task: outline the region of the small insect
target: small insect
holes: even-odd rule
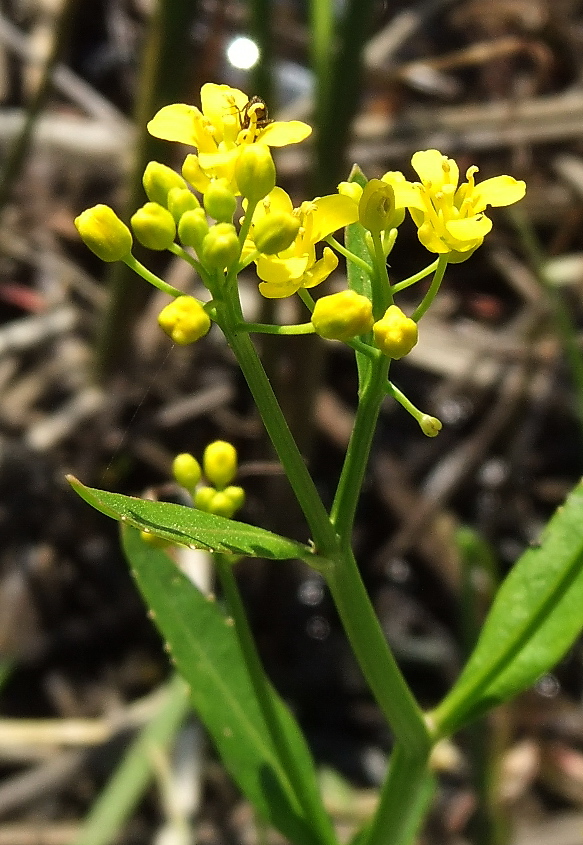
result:
[[[244,107],[240,110],[239,115],[240,124],[242,130],[249,129],[252,125],[257,129],[262,129],[273,122],[268,115],[268,109],[266,104],[263,99],[258,96],[253,96],[247,102]]]

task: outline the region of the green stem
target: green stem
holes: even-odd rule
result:
[[[365,271],[368,275],[372,275],[373,269],[367,262],[345,247],[331,235],[324,239],[330,246],[349,261],[353,263]]]
[[[188,253],[184,248],[174,242],[168,249],[171,252],[178,257],[180,257],[193,267],[204,282],[207,277],[207,273],[201,263]]]
[[[170,285],[157,276],[142,264],[131,254],[123,260],[127,266],[149,283],[163,292],[175,298],[179,296],[183,296],[184,292]]]
[[[393,293],[390,283],[388,273],[387,260],[383,248],[381,235],[378,233],[371,233],[374,250],[375,271],[372,278],[373,288],[373,312],[376,319],[380,319],[384,314],[386,310],[393,302]]]
[[[312,322],[292,325],[279,325],[258,323],[244,322],[238,326],[238,330],[253,333],[258,333],[278,335],[301,335],[314,334],[315,330]]]
[[[437,269],[438,263],[438,258],[436,260],[419,272],[396,284],[392,285],[392,290],[393,294],[409,287],[419,281],[425,278]]]
[[[242,321],[239,304],[230,295],[228,300],[217,305],[217,319],[234,353],[253,396],[265,426],[308,523],[319,555],[332,558],[336,557],[338,549],[337,539],[328,515],[309,472],[290,431],[258,355],[247,333],[242,333],[236,328]]]
[[[405,745],[411,754],[424,755],[428,752],[430,740],[423,716],[391,652],[360,575],[352,550],[348,547],[344,552],[341,560],[324,574],[345,630],[363,673],[397,740]]]
[[[359,845],[386,845],[387,841],[392,845],[411,845],[415,838],[435,789],[435,779],[428,769],[429,752],[415,754],[401,742],[393,749],[386,778],[382,788],[379,804],[371,823]]]
[[[353,429],[350,439],[341,475],[331,512],[331,520],[339,535],[343,545],[349,545],[357,505],[379,412],[386,390],[385,385],[390,362],[388,358],[382,356],[373,361],[367,382],[362,386]]]
[[[423,418],[427,415],[418,409],[399,388],[390,381],[386,384],[386,393],[396,400],[420,425]]]
[[[214,554],[214,559],[229,614],[234,620],[236,633],[255,694],[269,733],[299,804],[311,826],[318,831],[323,841],[335,845],[335,836],[317,793],[307,787],[303,773],[289,744],[285,728],[282,724],[278,698],[266,676],[250,629],[245,610],[233,571],[233,565],[229,558],[220,554]]]
[[[417,323],[430,307],[438,292],[448,263],[447,255],[440,255],[437,261],[435,272],[428,291],[422,301],[412,315],[412,319]]]

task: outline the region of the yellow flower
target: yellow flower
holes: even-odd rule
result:
[[[412,165],[420,178],[420,182],[391,182],[400,203],[408,207],[418,230],[419,241],[431,252],[450,255],[450,261],[464,261],[479,246],[492,227],[492,221],[483,213],[487,206],[507,206],[523,198],[526,190],[525,183],[506,175],[497,176],[476,184],[474,177],[479,168],[472,166],[466,172],[467,181],[458,186],[459,172],[456,162],[443,155],[437,150],[426,150],[415,153],[412,158]]]
[[[229,86],[207,83],[201,87],[201,110],[194,106],[185,104],[175,104],[162,107],[148,124],[148,131],[155,137],[196,147],[198,151],[198,162],[203,175],[213,178],[224,178],[231,182],[239,152],[247,145],[257,143],[269,146],[278,147],[300,142],[311,134],[311,127],[300,121],[268,121],[266,108],[262,101],[248,98],[242,91]]]
[[[253,217],[254,225],[259,224],[267,215],[274,214],[295,215],[300,225],[298,233],[289,247],[275,255],[261,255],[256,258],[257,273],[261,281],[259,288],[261,294],[268,298],[283,298],[291,295],[302,287],[311,288],[325,280],[337,266],[338,260],[332,250],[326,247],[321,258],[317,260],[315,244],[342,227],[358,220],[358,206],[352,198],[338,194],[318,198],[304,202],[295,210],[288,194],[279,187],[275,187],[265,199],[258,204]],[[245,250],[247,254],[254,249],[252,228]]]

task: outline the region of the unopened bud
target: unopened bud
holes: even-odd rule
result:
[[[256,203],[265,197],[274,188],[276,180],[276,168],[269,147],[260,143],[243,145],[235,166],[235,179],[239,190],[242,196],[252,203]]]
[[[211,503],[217,491],[213,487],[205,486],[199,488],[196,492],[193,499],[195,507],[200,510],[207,512],[210,512]]]
[[[199,463],[194,456],[189,453],[180,453],[174,459],[172,465],[172,474],[177,483],[192,493],[201,479],[202,470]]]
[[[167,206],[175,221],[178,224],[181,218],[186,211],[195,210],[200,208],[200,204],[196,196],[186,187],[174,187],[168,192],[167,201]]]
[[[367,332],[372,328],[374,321],[371,302],[367,297],[352,290],[346,290],[341,292],[319,298],[316,303],[311,320],[317,334],[327,339],[346,341]]]
[[[226,223],[219,223],[211,227],[202,244],[202,249],[199,258],[207,268],[222,271],[233,263],[239,256],[240,248],[236,230],[232,224]]]
[[[392,304],[386,311],[384,316],[372,326],[377,347],[387,356],[394,359],[399,359],[408,354],[416,344],[418,339],[418,327],[414,320],[406,316],[398,306]]]
[[[254,224],[252,237],[256,247],[262,254],[271,255],[279,253],[290,247],[299,233],[300,223],[298,217],[287,212],[275,211],[269,211]]]
[[[132,236],[130,230],[119,218],[111,208],[103,204],[99,204],[82,212],[75,220],[75,225],[84,243],[103,261],[111,262],[123,259],[131,253],[132,245]]]
[[[135,235],[142,245],[150,249],[161,251],[169,248],[176,238],[176,227],[174,219],[169,211],[161,205],[155,202],[148,202],[133,214],[130,222]]]
[[[167,200],[169,191],[176,187],[184,189],[186,187],[184,179],[177,173],[169,167],[161,163],[152,160],[145,168],[142,181],[148,199],[167,208]]]
[[[196,341],[208,333],[211,325],[210,319],[201,304],[193,297],[185,295],[178,297],[161,311],[158,317],[158,323],[165,333],[176,343],[180,345],[187,345]]]
[[[205,212],[202,208],[197,208],[183,213],[178,224],[178,235],[183,245],[193,247],[200,256],[204,239],[209,232],[209,227]]]
[[[235,196],[226,181],[222,179],[217,179],[212,181],[204,193],[203,199],[205,210],[209,216],[218,222],[227,223],[232,223],[233,218],[237,205],[237,201]]]
[[[214,484],[217,488],[222,489],[229,485],[233,479],[237,471],[237,453],[235,447],[231,444],[225,441],[217,440],[206,447],[203,454],[203,466],[205,477]]]

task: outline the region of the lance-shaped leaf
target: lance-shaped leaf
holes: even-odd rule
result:
[[[181,505],[140,499],[87,487],[71,476],[67,478],[76,492],[91,505],[106,515],[171,542],[190,546],[209,551],[279,560],[300,558],[316,568],[326,562],[308,546],[288,539],[263,529]]]
[[[547,525],[540,543],[523,554],[500,587],[476,646],[456,685],[432,715],[440,734],[450,733],[495,705],[509,699],[532,684],[558,662],[583,629],[583,482],[580,482]]]
[[[279,830],[295,845],[320,845],[324,842],[305,819],[295,794],[281,763],[260,710],[232,622],[220,609],[214,600],[202,594],[163,551],[144,543],[137,531],[127,527],[122,532],[123,546],[137,584],[166,643],[176,668],[189,684],[192,703],[214,742],[229,772],[262,817]],[[312,764],[308,755],[306,777]],[[288,711],[285,718],[293,722]]]

